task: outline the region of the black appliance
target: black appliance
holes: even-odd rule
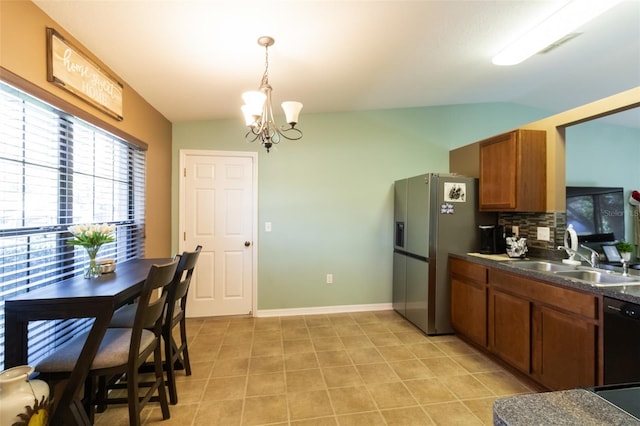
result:
[[[602,386],[588,389],[596,394],[631,415],[640,421],[640,383],[631,383],[627,384]]]
[[[640,382],[640,305],[604,296],[603,334],[604,338],[604,385]]]
[[[506,252],[506,247],[504,227],[500,225],[479,225],[480,233],[480,253],[487,254],[500,254]]]

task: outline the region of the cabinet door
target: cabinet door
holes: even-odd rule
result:
[[[597,332],[596,325],[582,318],[545,307],[541,306],[534,309],[535,326],[534,330],[533,375],[542,384],[552,390],[565,390],[580,387],[596,386]]]
[[[529,375],[531,366],[531,305],[529,301],[515,296],[492,289],[490,293],[489,344],[489,349],[505,361]]]
[[[481,144],[480,148],[480,180],[479,203],[481,209],[492,210],[508,210],[517,208],[517,170],[518,162],[516,133],[511,132]]]
[[[464,281],[455,277],[451,277],[451,318],[454,329],[472,341],[484,347],[487,347],[487,304],[486,285],[470,281]]]

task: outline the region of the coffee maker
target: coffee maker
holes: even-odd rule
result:
[[[506,249],[504,225],[480,225],[480,253],[487,254],[498,254],[505,253]]]

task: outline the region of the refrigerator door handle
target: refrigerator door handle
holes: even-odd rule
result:
[[[398,247],[404,247],[405,239],[404,226],[404,222],[396,222],[395,231],[395,246]]]

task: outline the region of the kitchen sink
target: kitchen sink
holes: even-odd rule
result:
[[[545,272],[570,271],[575,271],[577,267],[569,265],[557,263],[544,261],[514,261],[510,264],[515,267],[530,270]]]
[[[618,274],[608,273],[604,271],[588,270],[581,269],[575,270],[560,270],[554,273],[559,276],[576,279],[588,282],[595,286],[629,285],[640,285],[640,277],[623,276]]]

